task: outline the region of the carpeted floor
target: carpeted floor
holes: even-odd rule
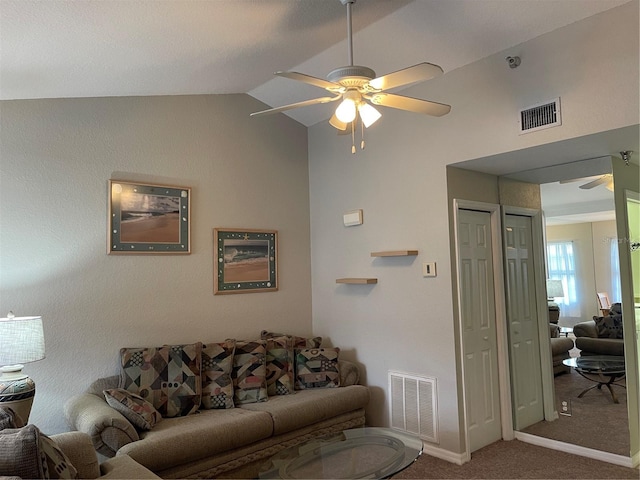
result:
[[[408,468],[395,475],[392,479],[561,479],[640,479],[640,471],[558,451],[514,440],[496,442],[473,453],[471,461],[463,465],[458,465],[424,454]]]
[[[629,432],[626,389],[619,386],[612,386],[618,398],[619,404],[613,402],[610,393],[606,388],[589,390],[581,399],[577,396],[585,389],[595,384],[571,370],[570,373],[558,375],[554,380],[557,408],[561,411],[561,401],[570,401],[571,416],[561,416],[558,420],[551,422],[544,421],[526,428],[523,432],[551,439],[625,456],[630,456],[630,436]],[[625,384],[623,379],[620,383]]]

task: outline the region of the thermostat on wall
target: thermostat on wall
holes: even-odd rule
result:
[[[364,210],[360,209],[344,214],[343,217],[344,226],[352,226],[361,225],[363,222],[363,211]]]

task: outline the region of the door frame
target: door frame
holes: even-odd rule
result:
[[[462,410],[465,446],[462,455],[462,462],[468,462],[471,458],[469,435],[467,427],[468,411],[467,395],[465,382],[464,361],[464,351],[461,297],[459,285],[460,255],[458,246],[459,234],[459,209],[480,211],[489,213],[493,240],[492,245],[492,251],[494,274],[493,280],[496,321],[499,396],[502,436],[503,440],[511,440],[515,438],[513,427],[511,395],[506,324],[506,314],[502,238],[502,221],[500,205],[459,199],[453,199],[455,262],[456,295],[457,299],[458,353],[458,360],[460,368],[462,403]]]
[[[503,226],[507,215],[513,215],[529,217],[531,221],[535,293],[536,297],[537,320],[541,368],[543,403],[544,419],[550,421],[558,419],[559,415],[555,405],[554,380],[548,316],[548,308],[546,298],[546,255],[544,239],[543,216],[541,210],[510,206],[503,206],[501,218]],[[506,252],[503,252],[502,263],[506,263]]]

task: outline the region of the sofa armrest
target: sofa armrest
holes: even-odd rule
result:
[[[85,393],[70,398],[64,405],[64,414],[70,427],[81,432],[88,434],[95,450],[108,457],[113,457],[121,447],[139,439],[138,433],[131,423],[121,414],[107,404],[105,400],[93,394]]]
[[[355,363],[345,360],[339,360],[340,386],[346,386],[355,385],[359,384],[360,378],[360,374],[359,367]]]
[[[67,432],[54,435],[50,437],[69,459],[78,472],[78,477],[82,479],[96,479],[100,474],[100,470],[97,456],[90,438],[85,432]]]
[[[100,467],[101,473],[101,478],[108,479],[108,478],[115,479],[159,479],[160,477],[156,475],[151,471],[131,458],[127,455],[121,455],[109,459],[102,463]]]
[[[583,322],[577,323],[573,328],[573,332],[576,337],[585,337],[598,338],[598,334],[596,325],[594,320],[591,320]]]

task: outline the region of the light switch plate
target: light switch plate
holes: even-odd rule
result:
[[[423,274],[424,277],[434,277],[437,275],[436,270],[436,263],[434,262],[426,262],[422,264]]]
[[[363,210],[359,209],[354,211],[345,213],[343,217],[344,226],[352,226],[361,225],[363,222]]]

